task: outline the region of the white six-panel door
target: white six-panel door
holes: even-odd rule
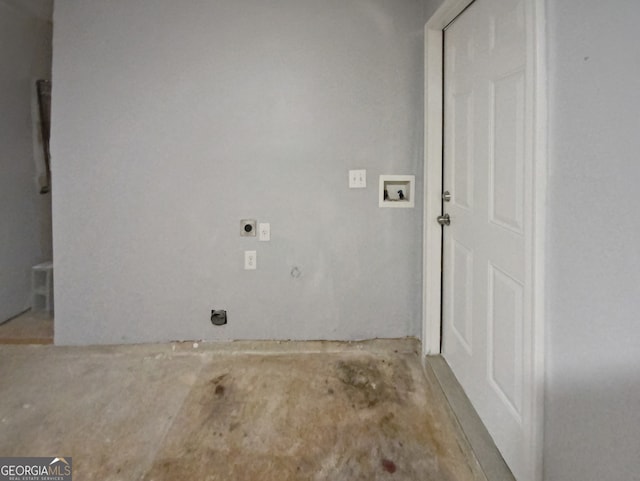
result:
[[[524,342],[531,337],[531,320],[527,313],[531,290],[525,254],[531,226],[526,215],[531,206],[526,135],[527,90],[526,33],[523,1],[514,0],[477,0],[444,31],[444,135],[443,190],[451,192],[451,200],[443,203],[443,210],[450,215],[451,224],[443,229],[443,354],[517,479],[527,480],[527,441],[531,412],[527,401],[531,396],[531,353]]]

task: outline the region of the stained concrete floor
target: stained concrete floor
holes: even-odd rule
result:
[[[193,344],[67,348],[48,346],[0,346],[0,456],[73,456],[74,480],[202,481],[225,480],[249,481],[326,480],[486,481],[456,424],[433,375],[423,372],[414,340],[353,343],[261,343]]]

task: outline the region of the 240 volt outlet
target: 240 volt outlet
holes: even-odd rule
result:
[[[211,310],[211,322],[213,325],[220,326],[227,324],[227,311],[225,310]]]

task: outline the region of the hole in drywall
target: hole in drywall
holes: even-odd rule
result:
[[[226,325],[227,323],[227,314],[226,310],[212,310],[211,313],[211,323],[214,325],[219,326]]]

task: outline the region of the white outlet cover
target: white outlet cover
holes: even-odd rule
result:
[[[361,169],[359,170],[349,170],[349,188],[366,188],[366,169]]]
[[[254,250],[250,251],[245,251],[244,256],[244,269],[247,270],[256,270],[257,268],[257,252]]]
[[[270,223],[259,223],[258,228],[259,241],[270,241]]]

